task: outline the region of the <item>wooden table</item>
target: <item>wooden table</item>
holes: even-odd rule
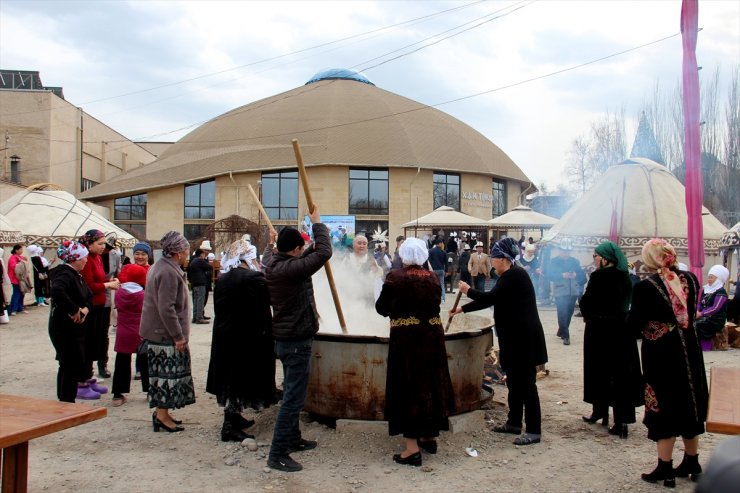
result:
[[[708,432],[727,434],[740,434],[740,368],[726,368],[712,367],[710,371],[710,387],[709,406],[706,427]]]
[[[2,493],[25,493],[27,489],[28,467],[28,441],[43,436],[105,417],[107,413],[106,408],[97,408],[86,405],[69,403],[3,394],[0,394],[0,448],[2,448]]]

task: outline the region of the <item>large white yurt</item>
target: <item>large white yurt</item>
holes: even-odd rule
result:
[[[27,244],[37,244],[43,248],[57,247],[63,239],[76,239],[90,229],[98,229],[107,234],[114,233],[122,247],[133,247],[137,240],[131,235],[115,225],[67,192],[59,190],[39,190],[32,187],[14,195],[0,204],[0,213],[12,224],[19,228],[24,236]]]
[[[557,246],[564,239],[568,239],[573,247],[573,254],[585,265],[591,263],[591,253],[598,244],[609,239],[610,232],[615,225],[618,236],[618,243],[630,261],[640,261],[642,247],[649,239],[657,237],[666,239],[675,247],[680,261],[688,264],[688,221],[685,203],[685,188],[675,176],[665,167],[645,158],[631,158],[621,163],[610,167],[601,178],[545,235],[545,240]],[[703,221],[705,271],[713,264],[720,263],[719,252],[720,241],[727,228],[704,208]],[[612,220],[616,214],[616,223]]]

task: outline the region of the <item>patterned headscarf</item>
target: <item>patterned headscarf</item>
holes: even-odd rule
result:
[[[516,241],[511,238],[504,238],[494,244],[491,253],[491,258],[503,258],[507,259],[513,263],[516,257],[519,255],[520,251]]]
[[[623,272],[628,272],[629,267],[628,265],[628,261],[624,254],[616,244],[610,241],[607,241],[602,243],[595,248],[595,253],[612,264],[614,264],[616,269]]]
[[[666,287],[670,297],[673,310],[679,325],[683,328],[688,328],[687,296],[683,289],[680,278],[675,272],[671,270],[671,267],[677,267],[677,256],[674,247],[665,240],[659,238],[655,238],[650,240],[643,246],[642,255],[644,263],[648,269],[657,273]]]
[[[426,242],[420,239],[411,237],[413,238],[407,238],[401,245],[398,252],[404,265],[416,265],[421,266],[427,261],[429,253],[426,246]]]
[[[86,233],[79,238],[79,242],[86,246],[88,246],[92,244],[101,238],[104,237],[104,233],[101,231],[96,229],[92,229],[87,231]]]
[[[239,265],[240,261],[245,261],[250,269],[254,270],[258,270],[253,261],[257,258],[257,248],[245,239],[241,239],[232,243],[227,251],[223,253],[221,261],[222,272],[226,272]]]
[[[187,250],[190,246],[186,238],[180,233],[176,231],[169,231],[160,239],[160,245],[163,251],[163,256],[170,257],[174,254]]]
[[[68,240],[64,240],[59,246],[57,250],[57,255],[62,262],[66,264],[82,259],[88,256],[88,249],[80,242]]]

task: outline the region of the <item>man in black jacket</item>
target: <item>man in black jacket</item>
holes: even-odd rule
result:
[[[205,297],[208,283],[210,285],[212,274],[212,268],[205,258],[206,252],[198,248],[188,266],[187,273],[192,287],[193,309],[193,314],[192,323],[199,324],[206,324],[210,323],[204,318]]]
[[[429,251],[429,262],[434,272],[438,277],[440,281],[442,296],[442,303],[445,303],[445,282],[444,278],[447,260],[447,256],[444,250],[444,238],[440,236],[436,238],[434,246]]]
[[[312,449],[317,446],[316,441],[302,439],[299,424],[299,415],[305,401],[308,383],[313,336],[319,330],[319,320],[314,297],[311,276],[323,267],[333,254],[328,228],[320,222],[318,207],[309,214],[315,243],[304,252],[304,240],[296,228],[288,227],[281,230],[277,238],[277,251],[267,259],[265,273],[273,311],[272,327],[276,353],[283,365],[283,399],[275,424],[272,443],[267,464],[271,468],[287,472],[301,471],[303,466],[290,457],[290,453]]]

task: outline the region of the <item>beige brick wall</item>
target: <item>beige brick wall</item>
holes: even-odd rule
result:
[[[147,238],[154,240],[160,239],[167,231],[174,230],[181,232],[183,231],[184,217],[184,189],[182,184],[174,187],[148,192],[147,215]]]

